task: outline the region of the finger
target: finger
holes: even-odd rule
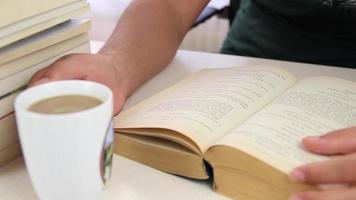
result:
[[[338,157],[326,161],[318,162],[299,167],[292,171],[290,177],[293,181],[310,183],[312,184],[335,183],[351,183],[356,181],[356,154],[347,155]]]
[[[90,64],[87,60],[80,57],[77,57],[77,59],[65,59],[61,58],[51,65],[48,68],[43,75],[44,76],[52,80],[56,80],[75,79],[84,79],[87,75],[88,70],[91,65]]]
[[[34,75],[29,84],[31,86],[46,82],[53,81],[73,79],[86,79],[87,73],[88,75],[88,70],[91,66],[90,59],[86,56],[78,54],[77,54],[69,56],[63,57],[59,59],[49,66],[39,71]],[[75,59],[70,59],[73,58]]]
[[[350,128],[334,131],[320,137],[308,137],[303,140],[303,144],[305,148],[312,152],[320,154],[330,155],[335,154],[345,154],[349,153],[356,152],[356,127],[351,127],[353,128]]]
[[[355,200],[356,198],[356,187],[352,187],[354,188],[346,188],[329,190],[317,191],[313,191],[300,193],[289,198],[289,200]]]
[[[35,85],[35,83],[36,83],[42,79],[46,79],[46,77],[44,77],[44,74],[47,69],[48,68],[44,68],[40,70],[35,73],[32,77],[28,84],[29,87],[31,87]]]
[[[28,84],[30,88],[31,87],[48,82],[53,81],[57,79],[62,79],[59,77],[64,77],[61,75],[56,75],[59,71],[60,73],[63,67],[64,69],[62,62],[61,63],[62,58],[61,58],[57,60],[57,61],[50,65],[45,68],[42,69],[35,73],[31,79]]]

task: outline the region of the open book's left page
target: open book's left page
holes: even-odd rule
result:
[[[283,69],[274,67],[261,66],[259,67],[242,67],[219,69],[212,69],[202,70],[193,76],[166,90],[142,102],[130,109],[118,115],[115,119],[115,128],[120,131],[126,129],[167,129],[176,131],[188,138],[194,142],[199,152],[202,153],[212,144],[224,135],[229,130],[241,123],[259,110],[296,82],[295,77]]]

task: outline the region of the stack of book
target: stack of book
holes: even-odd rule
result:
[[[88,33],[90,26],[90,22],[81,20],[73,20],[73,18],[88,11],[89,7],[88,3],[84,0],[33,0],[29,1],[15,0],[2,0],[0,3],[0,166],[7,163],[21,154],[21,150],[17,133],[15,118],[13,110],[13,102],[18,93],[25,88],[28,82],[35,72],[42,68],[46,67],[60,57],[67,54],[72,53],[90,52]]]

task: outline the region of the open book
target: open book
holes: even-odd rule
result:
[[[265,66],[213,69],[206,69],[123,112],[114,119],[115,125],[115,152],[126,157],[160,170],[179,175],[199,179],[206,179],[213,176],[215,190],[227,196],[238,199],[263,199],[286,200],[293,192],[312,189],[316,186],[295,183],[289,180],[288,173],[297,166],[312,162],[328,159],[328,157],[311,154],[302,148],[301,141],[303,137],[323,134],[330,131],[355,125],[356,119],[356,83],[350,81],[329,77],[310,77],[298,81],[293,75],[281,68]]]

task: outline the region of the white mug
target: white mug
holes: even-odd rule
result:
[[[24,155],[26,166],[35,190],[39,198],[43,200],[79,200],[102,199],[102,190],[111,168],[112,148],[113,135],[111,122],[113,111],[113,96],[111,90],[107,87],[101,84],[93,82],[76,80],[62,81],[49,83],[31,88],[26,90],[17,97],[15,101],[15,107],[16,117],[22,150]],[[98,98],[103,102],[96,106],[83,111],[61,114],[44,114],[32,112],[28,108],[34,103],[48,98],[63,95],[83,95]]]

